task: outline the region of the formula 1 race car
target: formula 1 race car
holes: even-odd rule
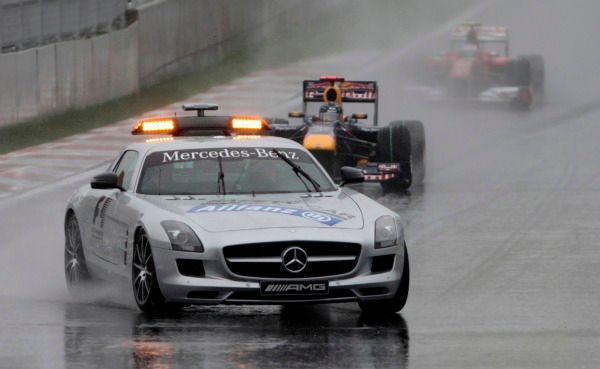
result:
[[[110,287],[128,286],[141,310],[152,311],[176,308],[192,304],[276,304],[357,302],[364,311],[377,314],[393,313],[402,309],[407,299],[409,287],[409,264],[401,218],[396,213],[373,200],[343,185],[364,181],[364,174],[356,168],[341,168],[343,183],[338,187],[312,155],[297,142],[277,137],[257,137],[256,133],[269,131],[273,121],[256,118],[203,116],[203,111],[213,106],[195,105],[186,108],[198,111],[200,116],[175,117],[143,120],[133,129],[133,134],[168,134],[179,137],[158,137],[128,145],[105,172],[75,192],[68,201],[65,217],[64,269],[69,290],[76,295],[93,292],[97,281],[108,283]],[[185,137],[208,133],[213,131],[214,137]]]
[[[334,76],[325,76],[317,80],[304,80],[303,85],[303,112],[290,112],[289,117],[303,119],[300,128],[287,134],[275,133],[297,141],[314,154],[334,179],[340,178],[340,168],[344,166],[353,166],[363,170],[366,182],[379,182],[385,190],[404,190],[423,181],[425,173],[425,134],[423,124],[419,121],[394,121],[385,126],[378,126],[378,87],[376,81],[347,81],[343,78]],[[367,113],[355,113],[348,116],[344,114],[343,103],[362,103],[373,104],[373,122],[370,126],[359,122],[368,118]],[[308,115],[308,103],[320,103],[318,115]]]
[[[451,100],[509,104],[517,108],[530,108],[533,104],[542,102],[544,97],[545,69],[543,57],[539,55],[525,55],[514,58],[509,56],[509,36],[507,27],[483,26],[478,23],[466,23],[453,29],[450,50],[427,59],[419,74],[424,85],[417,88],[429,101]]]

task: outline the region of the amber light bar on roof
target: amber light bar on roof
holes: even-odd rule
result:
[[[172,119],[149,119],[140,121],[135,127],[131,133],[138,134],[168,134],[172,133],[175,129],[175,121]]]
[[[231,126],[233,129],[246,130],[262,130],[264,126],[262,118],[248,117],[233,117],[231,121]]]

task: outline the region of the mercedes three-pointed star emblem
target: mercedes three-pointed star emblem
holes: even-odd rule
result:
[[[308,261],[308,257],[306,252],[301,248],[296,246],[292,246],[284,250],[281,256],[283,268],[289,272],[294,273],[298,273],[305,269],[307,265]]]

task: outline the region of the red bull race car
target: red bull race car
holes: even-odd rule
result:
[[[324,76],[317,80],[304,80],[303,85],[303,111],[289,113],[289,117],[302,119],[302,125],[290,125],[290,132],[280,131],[274,133],[301,142],[320,162],[334,179],[340,179],[340,168],[347,166],[357,167],[362,170],[365,176],[365,182],[378,182],[386,190],[394,191],[407,189],[422,182],[425,174],[425,134],[423,124],[415,120],[394,121],[385,126],[378,125],[378,87],[376,81],[348,81],[341,77],[333,76]],[[373,117],[371,125],[363,123],[368,117],[367,113],[346,114],[343,103],[358,103],[372,105]],[[309,105],[319,104],[316,114],[310,114]]]
[[[483,26],[478,23],[466,23],[452,30],[450,50],[427,59],[420,74],[423,85],[417,88],[428,101],[442,101],[446,100],[509,104],[517,108],[528,108],[543,101],[544,96],[545,74],[544,61],[542,55],[526,55],[515,57],[509,56],[509,32],[507,27]]]

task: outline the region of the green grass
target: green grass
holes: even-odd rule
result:
[[[134,94],[82,109],[47,116],[0,128],[0,154],[47,142],[107,125],[122,120],[140,115],[146,112],[184,99],[207,90],[213,86],[223,84],[257,70],[274,67],[309,57],[338,52],[347,49],[367,48],[384,50],[404,42],[421,29],[424,25],[437,23],[439,14],[417,23],[414,18],[421,11],[417,5],[406,5],[405,0],[382,0],[376,10],[364,0],[347,0],[343,10],[333,16],[324,14],[307,26],[306,30],[289,35],[283,35],[262,45],[259,49],[242,50],[228,57],[216,65],[178,76],[143,89]]]

